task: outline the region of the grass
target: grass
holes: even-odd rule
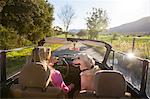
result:
[[[26,62],[26,56],[22,57],[9,57],[7,58],[7,62],[6,67],[7,65],[6,70],[6,71],[7,77],[8,77],[13,74],[19,71],[20,71],[20,70],[25,62]]]
[[[136,56],[143,58],[150,59],[150,36],[148,37],[135,38],[134,49],[133,46],[133,37],[118,37],[118,39],[114,40],[110,43],[114,49],[115,50],[127,53],[129,52],[133,52],[135,55]],[[133,51],[132,49],[133,47]]]
[[[20,70],[23,65],[29,57],[29,55],[30,55],[33,48],[27,48],[19,51],[16,51],[8,52],[7,55],[6,70],[6,73],[8,77],[12,74],[14,74],[14,72],[16,72]]]

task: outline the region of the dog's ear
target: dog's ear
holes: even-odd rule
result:
[[[86,65],[89,67],[91,67],[95,65],[95,62],[93,58],[89,55],[86,56],[87,59],[86,62],[87,60]]]
[[[95,65],[95,60],[93,58],[93,56],[92,58],[89,54],[88,57],[91,61],[92,65]]]

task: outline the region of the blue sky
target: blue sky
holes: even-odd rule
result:
[[[143,17],[150,16],[150,0],[49,0],[49,1],[53,6],[54,4],[54,14],[55,20],[53,23],[54,26],[57,26],[55,25],[62,27],[61,21],[58,19],[57,15],[59,11],[64,5],[69,4],[75,11],[75,16],[76,16],[73,20],[72,24],[70,25],[69,29],[81,29],[86,28],[86,23],[85,19],[87,16],[87,12],[93,11],[92,10],[93,7],[100,8],[101,8],[107,11],[108,16],[109,20],[109,27],[107,28],[118,26],[122,24],[128,23],[139,19]]]

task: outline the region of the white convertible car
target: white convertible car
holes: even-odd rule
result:
[[[63,38],[47,37],[39,42],[39,46],[44,46],[61,45],[60,47],[52,52],[52,55],[56,57],[58,61],[55,65],[56,69],[58,69],[62,74],[64,80],[66,84],[74,83],[75,87],[70,93],[64,94],[61,89],[54,87],[50,84],[45,88],[40,85],[46,82],[41,81],[41,77],[44,77],[41,70],[33,69],[33,73],[32,70],[26,71],[28,75],[21,79],[27,82],[31,82],[26,80],[30,76],[32,79],[32,74],[37,75],[33,77],[32,82],[36,82],[37,86],[28,86],[28,84],[20,83],[20,71],[19,71],[13,75],[6,77],[6,72],[8,60],[7,55],[8,52],[25,49],[23,48],[11,50],[4,50],[0,52],[1,79],[1,85],[0,89],[2,98],[41,98],[39,99],[46,98],[101,98],[114,98],[112,99],[119,98],[141,98],[141,99],[150,97],[150,63],[148,60],[135,57],[131,59],[126,54],[114,51],[110,45],[102,41],[83,39],[73,38],[69,38],[65,39]],[[79,64],[73,64],[72,61],[77,58],[78,55],[83,53],[90,55],[94,59],[95,63],[94,65],[98,66],[101,69],[94,74],[95,82],[94,87],[95,85],[95,90],[84,90],[82,89],[80,73],[82,72],[79,67],[73,65],[81,65]],[[17,60],[19,61],[19,57]],[[36,81],[33,80],[36,79]]]

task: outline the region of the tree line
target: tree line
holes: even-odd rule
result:
[[[93,8],[92,11],[87,13],[88,14],[86,18],[85,17],[86,26],[87,24],[87,29],[81,29],[78,33],[77,35],[80,36],[86,36],[84,35],[88,36],[88,39],[97,39],[99,34],[102,32],[106,32],[106,29],[108,25],[108,17],[106,11],[100,8]],[[65,36],[67,39],[68,29],[73,20],[74,17],[75,19],[75,13],[74,9],[70,6],[68,5],[66,5],[60,9],[60,13],[58,13],[58,16],[60,20],[63,24],[63,25],[65,32]],[[56,28],[60,30],[58,27]]]

